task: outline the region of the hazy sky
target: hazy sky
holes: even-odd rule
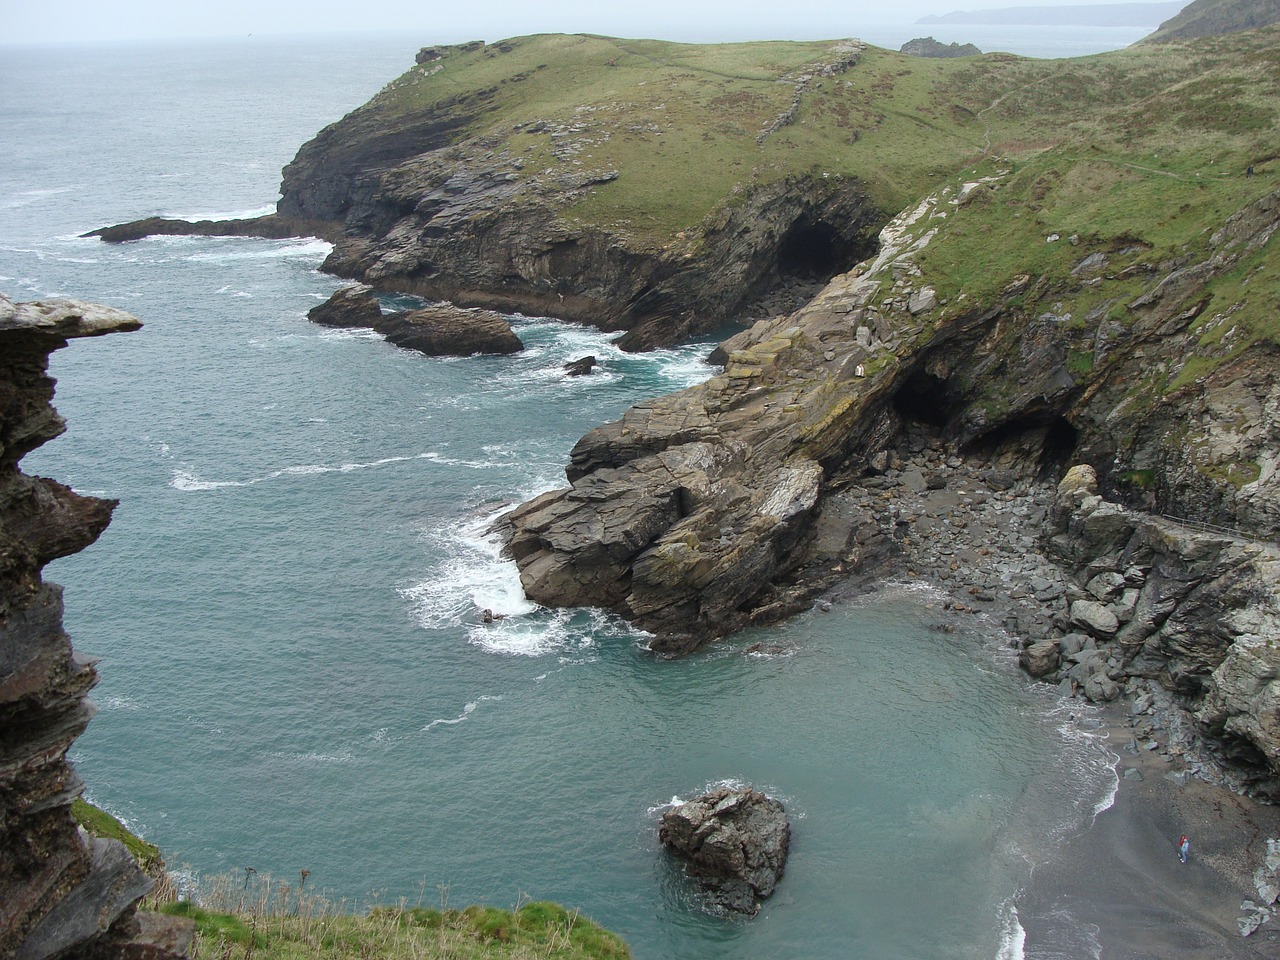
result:
[[[859,22],[911,22],[925,14],[1009,6],[1064,5],[1072,0],[819,0],[710,0],[636,0],[621,5],[600,0],[295,0],[0,0],[0,43],[114,40],[189,37],[217,37],[319,32],[412,31],[428,42],[449,42],[472,38],[490,40],[537,32],[587,32],[629,37],[653,37],[697,41],[761,38],[822,38],[857,35]],[[1116,0],[1074,0],[1078,4]]]

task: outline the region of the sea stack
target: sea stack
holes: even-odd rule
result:
[[[661,843],[686,862],[686,872],[702,886],[713,903],[730,910],[751,915],[759,912],[762,901],[772,893],[783,874],[790,841],[790,826],[781,802],[751,788],[721,787],[675,807],[663,814],[659,835]]]

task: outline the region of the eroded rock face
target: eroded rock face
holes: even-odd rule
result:
[[[1048,552],[1062,559],[1085,590],[1111,596],[1109,602],[1081,598],[1071,604],[1069,624],[1083,626],[1098,642],[1095,649],[1074,649],[1057,670],[1041,658],[1042,644],[1033,644],[1024,651],[1023,664],[1034,675],[1075,684],[1090,699],[1101,701],[1117,698],[1121,685],[1136,677],[1156,681],[1176,696],[1246,782],[1259,795],[1280,798],[1280,546],[1194,528],[1126,508],[1099,497],[1091,471],[1074,467],[1059,487],[1058,501],[1046,531]]]
[[[124,956],[141,944],[133,905],[152,885],[119,842],[87,839],[71,816],[71,802],[82,792],[81,780],[65,758],[70,745],[86,726],[94,710],[85,696],[97,680],[93,662],[76,653],[62,627],[61,588],[42,580],[41,570],[50,560],[85,549],[105,530],[117,501],[81,496],[55,481],[23,475],[18,465],[25,454],[60,434],[66,426],[51,405],[55,382],[47,375],[47,357],[70,339],[138,329],[141,325],[133,316],[107,307],[66,300],[16,304],[0,294],[0,821],[0,956],[42,960],[92,949],[102,957]],[[191,923],[163,918],[151,923],[150,930],[173,949],[145,954],[156,960],[185,955]]]
[[[752,915],[759,911],[762,900],[772,894],[784,871],[790,840],[790,827],[782,803],[750,788],[736,789],[724,787],[679,805],[663,814],[659,834],[660,841],[685,861],[688,874],[699,882],[714,903],[731,910]]]

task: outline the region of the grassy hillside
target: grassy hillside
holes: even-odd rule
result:
[[[460,136],[519,159],[523,178],[566,168],[619,174],[578,202],[570,215],[619,232],[666,242],[682,231],[696,231],[713,210],[756,185],[800,174],[857,177],[886,212],[899,210],[983,155],[1025,157],[1064,143],[1087,142],[1113,156],[1112,164],[1132,163],[1172,172],[1213,173],[1262,153],[1275,120],[1273,33],[1216,44],[1133,49],[1073,60],[1033,60],[1000,54],[954,60],[926,60],[868,46],[850,66],[857,46],[833,41],[695,45],[586,36],[534,36],[462,51],[413,67],[367,106],[387,123],[425,111],[465,116]],[[1150,164],[1146,146],[1165,143],[1175,153]],[[1237,45],[1244,48],[1247,62],[1235,65]],[[767,131],[794,110],[791,122]]]
[[[398,907],[379,907],[365,914],[335,911],[307,896],[291,896],[287,886],[278,908],[243,906],[233,912],[207,909],[185,901],[163,905],[159,911],[170,915],[190,917],[196,924],[196,941],[191,960],[252,957],[262,960],[336,960],[377,957],[387,960],[629,960],[631,953],[622,940],[578,915],[550,902],[531,902],[511,911],[475,905],[464,910]]]
[[[922,258],[922,266],[943,297],[987,298],[1014,275],[1027,274],[1072,286],[1073,316],[1088,316],[1105,295],[1111,304],[1109,319],[1127,320],[1126,300],[1136,297],[1150,278],[1150,267],[1208,255],[1212,233],[1237,211],[1280,188],[1280,149],[1274,139],[1280,116],[1280,31],[1274,28],[1225,39],[1134,48],[1050,74],[1051,82],[1033,83],[1006,98],[997,110],[1007,114],[1060,115],[1063,130],[1056,142],[1034,150],[1023,144],[993,145],[999,155],[971,172],[1009,171],[996,190],[983,192],[959,209]],[[1215,286],[1214,301],[1195,323],[1203,327],[1203,357],[1183,373],[1186,378],[1262,339],[1280,344],[1280,279],[1274,258],[1264,247],[1247,256],[1228,282]],[[1069,282],[1076,266],[1093,250],[1112,255],[1108,285],[1092,287]],[[1233,315],[1230,349],[1216,349],[1226,329],[1212,319],[1230,308]]]
[[[73,816],[92,836],[121,841],[139,864],[159,882],[141,906],[172,916],[189,917],[194,921],[196,936],[191,960],[229,960],[242,957],[263,960],[337,960],[378,957],[388,960],[629,960],[631,952],[623,940],[575,912],[548,901],[527,902],[510,911],[476,904],[465,909],[431,908],[402,904],[359,911],[307,889],[305,871],[296,885],[249,873],[241,879],[224,876],[201,879],[199,900],[181,899],[172,877],[165,872],[158,848],[137,836],[110,814],[80,798],[73,803]]]

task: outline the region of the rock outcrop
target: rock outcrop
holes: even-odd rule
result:
[[[659,841],[685,861],[686,872],[702,886],[713,904],[751,916],[759,912],[762,900],[771,895],[783,875],[791,836],[790,826],[781,802],[751,788],[738,789],[722,787],[672,808],[663,814],[659,832]]]
[[[208,220],[190,221],[172,218],[152,217],[102,228],[86,233],[84,237],[97,237],[107,243],[122,243],[154,236],[232,236],[277,239],[311,236],[330,239],[333,233],[333,226],[327,222],[302,218],[290,218],[271,214],[258,217],[226,220]]]
[[[66,426],[51,405],[55,382],[47,374],[48,355],[72,339],[138,329],[140,322],[120,310],[68,300],[16,304],[0,294],[0,819],[0,955],[18,960],[45,960],[67,956],[170,958],[184,956],[191,939],[191,921],[157,917],[138,920],[133,907],[152,884],[120,842],[87,838],[71,815],[71,803],[82,791],[82,782],[65,756],[94,711],[86,696],[97,679],[93,661],[75,652],[62,626],[61,588],[42,579],[41,570],[49,561],[80,551],[95,541],[108,524],[116,501],[81,496],[55,481],[22,474],[18,464],[27,453],[60,434]]]
[[[947,58],[977,56],[982,55],[982,50],[972,43],[961,44],[954,42],[944,44],[930,36],[922,38],[916,38],[905,43],[900,47],[900,52],[913,56],[933,58]]]
[[[476,354],[509,354],[522,351],[523,345],[505,317],[493,311],[461,308],[448,303],[434,304],[415,310],[383,313],[371,287],[358,284],[339,289],[324,303],[312,309],[307,316],[314,322],[332,327],[369,327],[383,334],[390,343],[433,356],[468,356]]]
[[[154,217],[92,232],[112,243],[168,233],[282,236],[304,231],[335,243],[324,270],[383,289],[435,301],[588,323],[607,331],[626,331],[623,348],[638,350],[675,343],[771,308],[793,310],[822,282],[867,254],[884,212],[857,177],[795,161],[786,145],[772,146],[780,130],[800,136],[799,108],[821,96],[821,85],[858,65],[863,45],[856,41],[808,44],[756,54],[743,44],[744,65],[729,91],[710,89],[643,43],[596,37],[550,37],[426,48],[415,67],[362,107],[318,133],[284,169],[277,214],[253,220],[190,223]],[[680,155],[697,161],[707,137],[729,145],[715,179],[666,165],[667,143],[706,127],[695,153],[678,146]],[[609,71],[610,91],[584,103],[582,77],[622,58],[628,69]],[[679,212],[664,211],[673,181],[681,183]],[[580,209],[621,191],[600,216]],[[666,111],[668,98],[680,103],[680,117]],[[672,44],[677,58],[691,49]],[[847,116],[838,127],[854,130]]]
[[[1063,629],[1083,628],[1086,638],[1069,634],[1031,644],[1022,663],[1034,674],[1084,693],[1092,701],[1114,700],[1134,678],[1152,680],[1171,693],[1216,747],[1215,753],[1257,794],[1280,801],[1280,545],[1198,525],[1190,526],[1128,509],[1099,497],[1093,468],[1080,464],[1066,474],[1045,532],[1047,552],[1061,560],[1072,578],[1071,603]]]

